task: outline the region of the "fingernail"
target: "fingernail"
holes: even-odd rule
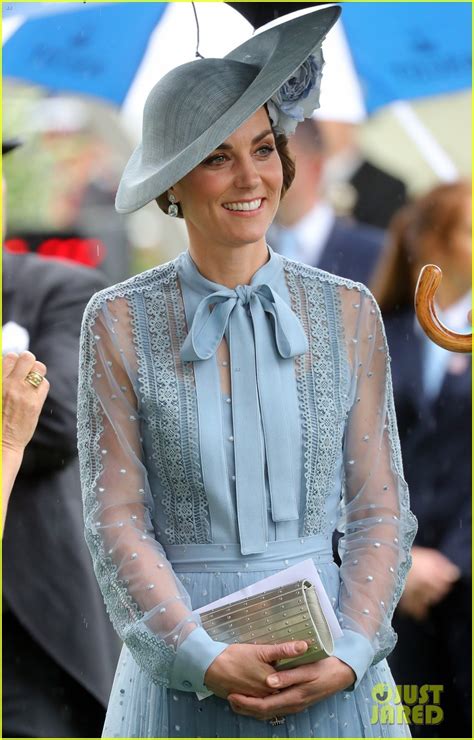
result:
[[[296,650],[299,652],[306,651],[308,647],[307,643],[303,641],[298,641],[294,643],[295,645]]]
[[[267,684],[268,684],[273,687],[275,687],[279,685],[280,684],[280,680],[278,676],[272,675],[270,675],[267,679]]]

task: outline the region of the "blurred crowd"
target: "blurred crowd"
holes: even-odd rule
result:
[[[113,202],[119,169],[106,139],[88,124],[66,121],[52,106],[40,136],[20,148],[4,147],[5,171],[11,194],[11,213],[3,248],[3,454],[8,473],[3,480],[4,539],[3,614],[3,737],[99,737],[120,647],[103,606],[84,539],[76,444],[76,396],[79,332],[84,308],[93,293],[155,263],[172,258],[187,246],[181,222],[145,208],[139,230],[114,212]],[[369,285],[382,309],[392,360],[392,374],[405,473],[419,527],[413,551],[413,566],[393,622],[400,640],[389,662],[398,685],[442,685],[441,702],[445,718],[438,726],[410,725],[414,737],[468,737],[471,733],[471,683],[468,657],[471,651],[471,423],[471,355],[449,352],[432,343],[419,328],[413,307],[416,280],[423,264],[436,263],[444,275],[436,297],[438,315],[452,331],[470,332],[467,316],[471,303],[471,183],[462,180],[437,186],[413,197],[403,180],[366,159],[358,144],[357,128],[353,124],[307,121],[300,125],[289,146],[296,161],[296,179],[283,201],[267,239],[272,248],[286,256]],[[51,171],[52,191],[39,194],[36,211],[22,191],[25,164],[39,154],[57,165]],[[24,383],[32,371],[45,379]]]

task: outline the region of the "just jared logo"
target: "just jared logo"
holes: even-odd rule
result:
[[[408,724],[423,725],[438,725],[443,719],[444,714],[440,704],[440,696],[443,689],[443,685],[398,685],[394,687],[384,683],[375,684],[372,690],[372,697],[374,701],[371,717],[371,723],[389,724],[402,723],[404,719]]]

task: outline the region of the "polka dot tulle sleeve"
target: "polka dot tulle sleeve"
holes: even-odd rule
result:
[[[347,420],[344,441],[344,464],[343,495],[339,528],[345,533],[338,546],[342,563],[340,572],[339,621],[346,635],[356,641],[365,640],[369,662],[377,662],[392,650],[396,637],[391,627],[391,618],[401,593],[410,563],[409,553],[417,522],[409,510],[408,490],[403,474],[391,385],[390,360],[379,310],[370,293],[343,290],[343,319],[346,347],[351,373]]]
[[[94,298],[87,309],[83,325],[80,377],[78,434],[85,516],[86,539],[92,554],[95,569],[108,611],[116,629],[129,648],[138,664],[160,685],[178,684],[181,689],[203,689],[202,680],[195,685],[188,681],[183,686],[179,676],[173,679],[180,648],[196,629],[204,644],[200,652],[194,650],[202,675],[210,659],[224,648],[210,640],[199,624],[199,619],[192,614],[189,596],[181,583],[176,577],[157,538],[153,523],[154,503],[148,480],[141,435],[143,420],[138,409],[138,375],[140,371],[133,339],[133,324],[126,299],[101,300],[99,295]]]

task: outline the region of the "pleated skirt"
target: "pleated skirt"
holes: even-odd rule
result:
[[[233,738],[265,737],[270,738],[357,738],[412,737],[396,697],[396,688],[389,668],[385,660],[369,668],[358,687],[352,691],[341,691],[299,713],[287,715],[284,725],[274,726],[267,722],[235,714],[226,700],[213,696],[199,701],[194,693],[164,688],[154,684],[138,666],[125,645],[119,661],[104,726],[103,737],[178,738],[220,737]],[[178,574],[190,595],[193,607],[198,608],[270,575],[269,570],[244,572],[194,572]],[[317,563],[319,575],[334,605],[339,588],[338,567],[333,563]]]

